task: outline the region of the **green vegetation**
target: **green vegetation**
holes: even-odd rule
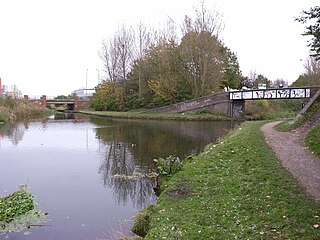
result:
[[[11,222],[16,217],[20,215],[22,215],[28,212],[33,209],[35,208],[33,197],[30,193],[28,193],[26,188],[20,188],[20,190],[10,195],[0,199],[0,222],[7,223]]]
[[[304,123],[308,121],[314,121],[313,119],[314,117],[320,109],[320,103],[314,103],[308,110],[295,124],[291,124],[291,120],[286,121],[277,125],[276,128],[279,131],[289,131],[296,128],[300,126]]]
[[[15,192],[10,195],[0,198],[0,234],[15,231],[20,231],[24,229],[32,227],[33,225],[37,225],[42,224],[45,220],[47,214],[39,211],[35,209],[36,205],[33,196],[28,192],[28,188],[25,186],[20,186],[18,191]]]
[[[250,101],[246,101],[246,115],[248,119],[253,119],[257,120],[258,119],[263,120],[274,119],[293,118],[301,109],[302,104],[301,100],[284,99],[282,100],[262,100]]]
[[[309,148],[311,152],[312,152],[319,157],[320,157],[320,126],[318,126],[311,130],[307,135],[306,140],[306,144]]]
[[[246,116],[243,117],[250,120],[254,119],[274,119],[293,118],[301,109],[301,104],[302,104],[300,100],[294,100],[286,99],[284,100],[271,100],[249,101],[246,102]],[[211,114],[210,112],[200,111],[196,113],[147,113],[142,110],[128,111],[124,112],[118,111],[98,111],[84,110],[80,113],[113,118],[140,119],[156,119],[160,120],[164,119],[171,120],[232,120],[232,118],[227,116]]]
[[[194,18],[186,16],[179,27],[169,19],[164,29],[150,29],[141,22],[136,28],[131,27],[127,28],[123,26],[117,30],[113,37],[103,42],[100,55],[107,75],[105,80],[100,83],[97,87],[90,106],[95,110],[110,111],[125,111],[131,109],[152,108],[175,103],[221,91],[226,86],[237,89],[241,84],[241,72],[236,54],[228,48],[219,36],[222,24],[219,13],[211,9],[207,9],[203,1],[195,11]],[[176,32],[176,29],[181,29],[181,34]]]
[[[314,6],[316,7],[311,7],[309,11],[304,10],[299,18],[296,18],[296,22],[297,21],[303,24],[308,24],[304,27],[306,31],[302,34],[304,35],[313,37],[309,40],[309,45],[311,52],[311,56],[315,57],[317,59],[315,60],[320,60],[320,23],[320,6]]]
[[[112,118],[136,119],[144,119],[153,120],[151,119],[160,120],[231,120],[232,118],[226,116],[209,114],[210,113],[196,113],[192,114],[176,113],[146,113],[139,111],[118,112],[116,111],[91,111],[88,110],[84,111],[80,111],[80,113],[92,115],[105,117]]]
[[[221,142],[209,145],[203,153],[189,160],[180,170],[161,185],[161,193],[156,204],[142,211],[138,218],[133,230],[137,229],[145,235],[145,239],[292,239],[318,239],[320,235],[319,229],[320,219],[320,207],[307,198],[292,176],[279,164],[276,157],[264,140],[259,128],[266,122],[244,122],[241,127],[227,136]]]
[[[2,124],[9,121],[14,121],[21,120],[29,118],[33,118],[45,115],[49,113],[48,109],[37,106],[27,101],[21,100],[23,99],[18,99],[11,97],[0,97],[0,124]]]

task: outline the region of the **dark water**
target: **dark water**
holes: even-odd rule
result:
[[[28,184],[31,193],[35,195],[38,204],[38,208],[49,213],[49,226],[33,228],[26,230],[32,234],[25,236],[23,232],[0,236],[0,239],[7,239],[54,240],[63,239],[72,240],[115,239],[119,232],[129,236],[133,216],[141,209],[156,201],[156,197],[153,191],[154,182],[146,178],[125,179],[114,176],[125,175],[130,176],[137,173],[147,173],[154,168],[154,158],[172,155],[183,157],[201,152],[205,145],[220,138],[237,123],[227,122],[195,122],[112,120],[76,115],[57,115],[41,121],[0,127],[0,196],[7,195],[17,190],[18,184]]]

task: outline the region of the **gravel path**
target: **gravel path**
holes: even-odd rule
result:
[[[308,195],[318,203],[320,204],[320,159],[315,156],[305,147],[304,143],[304,139],[307,132],[310,128],[310,126],[301,127],[289,132],[279,132],[274,129],[274,126],[281,122],[279,121],[265,124],[261,129],[261,130],[265,137],[266,141],[276,154],[278,158],[282,164],[298,181],[305,190]]]

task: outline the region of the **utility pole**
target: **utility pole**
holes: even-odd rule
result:
[[[86,100],[87,98],[87,77],[88,69],[86,69],[86,85],[85,90]]]
[[[98,81],[98,85],[100,83],[99,70],[100,69],[96,69],[97,73]]]

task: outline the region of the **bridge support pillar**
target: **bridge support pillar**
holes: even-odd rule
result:
[[[79,108],[79,98],[80,97],[76,96],[74,98],[74,110],[78,110]]]
[[[46,107],[47,106],[46,95],[42,95],[41,100],[41,105],[42,107]]]
[[[245,112],[245,100],[233,100],[232,102],[231,100],[230,107],[230,113],[231,117],[233,117],[238,118],[243,116]]]

